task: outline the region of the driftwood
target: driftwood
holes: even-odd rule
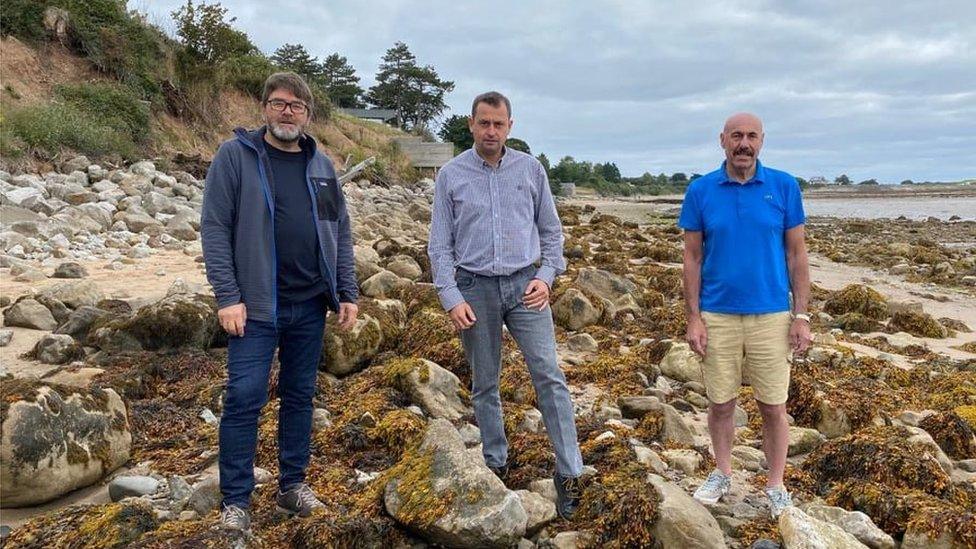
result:
[[[341,185],[349,181],[358,174],[370,166],[374,164],[376,160],[375,156],[372,156],[345,171],[339,178],[339,183]]]

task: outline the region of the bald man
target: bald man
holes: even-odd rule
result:
[[[694,181],[687,190],[678,224],[684,231],[683,281],[688,325],[686,339],[703,360],[703,379],[709,401],[708,425],[717,467],[693,495],[699,501],[713,505],[729,492],[731,485],[731,450],[734,438],[734,409],[744,373],[748,375],[763,421],[763,448],[769,469],[766,492],[773,518],[793,503],[783,484],[788,445],[787,400],[790,373],[789,354],[805,351],[811,340],[807,310],[810,284],[807,254],[804,239],[804,214],[798,181],[788,173],[763,166],[758,159],[764,137],[762,121],[754,114],[740,113],[729,117],[719,138],[727,158],[718,169]]]

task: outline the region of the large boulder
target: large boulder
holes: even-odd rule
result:
[[[367,314],[363,314],[349,331],[339,330],[335,322],[335,316],[330,316],[330,321],[325,333],[322,354],[324,370],[337,376],[342,376],[363,369],[379,351],[384,338],[379,321]]]
[[[386,510],[397,521],[432,543],[453,547],[510,547],[516,545],[525,533],[528,516],[517,494],[508,490],[477,456],[467,452],[460,435],[450,422],[444,419],[434,419],[430,423],[419,448],[408,452],[395,467],[395,474],[385,487],[384,500]]]
[[[86,389],[48,384],[32,380],[7,380],[2,385],[2,438],[0,474],[3,508],[37,505],[56,498],[72,490],[93,484],[129,460],[132,440],[125,403],[113,389]]]
[[[90,280],[80,280],[60,283],[44,289],[38,293],[42,297],[46,296],[61,302],[70,309],[76,309],[84,305],[93,306],[106,297],[96,284]]]
[[[653,527],[655,539],[664,547],[677,547],[703,549],[713,548],[722,549],[726,547],[722,530],[716,520],[706,508],[692,498],[680,487],[655,474],[648,474],[648,481],[657,492],[660,498],[657,523]]]
[[[628,294],[636,294],[638,285],[627,279],[609,272],[591,267],[579,269],[575,285],[585,292],[611,301],[616,303],[619,299]]]
[[[601,313],[582,292],[574,288],[568,288],[552,306],[555,323],[569,330],[579,330],[584,327],[595,324],[601,319]]]
[[[789,507],[779,517],[778,524],[786,549],[862,549],[866,547],[852,535],[846,532],[840,527],[821,520],[815,519],[796,507]]]
[[[464,391],[458,378],[451,372],[428,360],[413,358],[411,359],[395,359],[386,365],[386,375],[392,381],[431,417],[442,418],[452,421],[462,418],[468,411],[462,400]]]
[[[140,308],[128,317],[108,322],[103,325],[95,324],[90,339],[98,347],[109,352],[131,350],[149,350],[153,351],[186,348],[208,349],[222,333],[216,313],[216,303],[213,297],[199,294],[175,294]]]
[[[391,272],[385,269],[378,272],[366,280],[361,283],[362,293],[367,296],[375,298],[385,298],[394,296],[395,290],[412,283],[409,280],[402,278]]]
[[[662,374],[672,379],[682,382],[694,381],[699,383],[703,383],[702,366],[698,355],[691,350],[689,344],[684,342],[674,342],[671,346],[662,360],[659,366]]]
[[[49,309],[34,299],[23,299],[14,304],[4,311],[4,325],[14,327],[21,327],[40,330],[54,330],[57,326],[57,322]]]
[[[848,511],[842,508],[823,505],[809,505],[803,510],[812,518],[833,524],[838,526],[872,549],[894,549],[896,545],[892,537],[877,527],[867,515],[858,511]]]

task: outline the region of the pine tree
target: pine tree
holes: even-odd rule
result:
[[[324,85],[333,104],[341,108],[360,108],[364,106],[361,98],[364,91],[359,85],[360,78],[355,73],[355,69],[348,62],[347,58],[334,52],[324,60],[318,68]]]
[[[316,58],[310,55],[303,45],[297,44],[285,44],[277,49],[270,58],[273,63],[282,69],[294,72],[306,79],[310,83],[321,81],[321,70]]]
[[[440,80],[435,69],[429,65],[421,67],[416,62],[416,58],[410,51],[407,45],[398,41],[384,56],[376,77],[377,84],[370,89],[366,97],[368,102],[378,107],[393,109],[397,114],[397,125],[401,127],[424,128],[447,108],[444,98],[446,94],[454,89],[454,82]]]

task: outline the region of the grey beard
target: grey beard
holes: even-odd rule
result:
[[[298,140],[301,135],[302,131],[300,128],[296,127],[296,129],[292,131],[286,130],[281,125],[271,124],[270,127],[271,132],[274,137],[283,142],[290,143]]]

